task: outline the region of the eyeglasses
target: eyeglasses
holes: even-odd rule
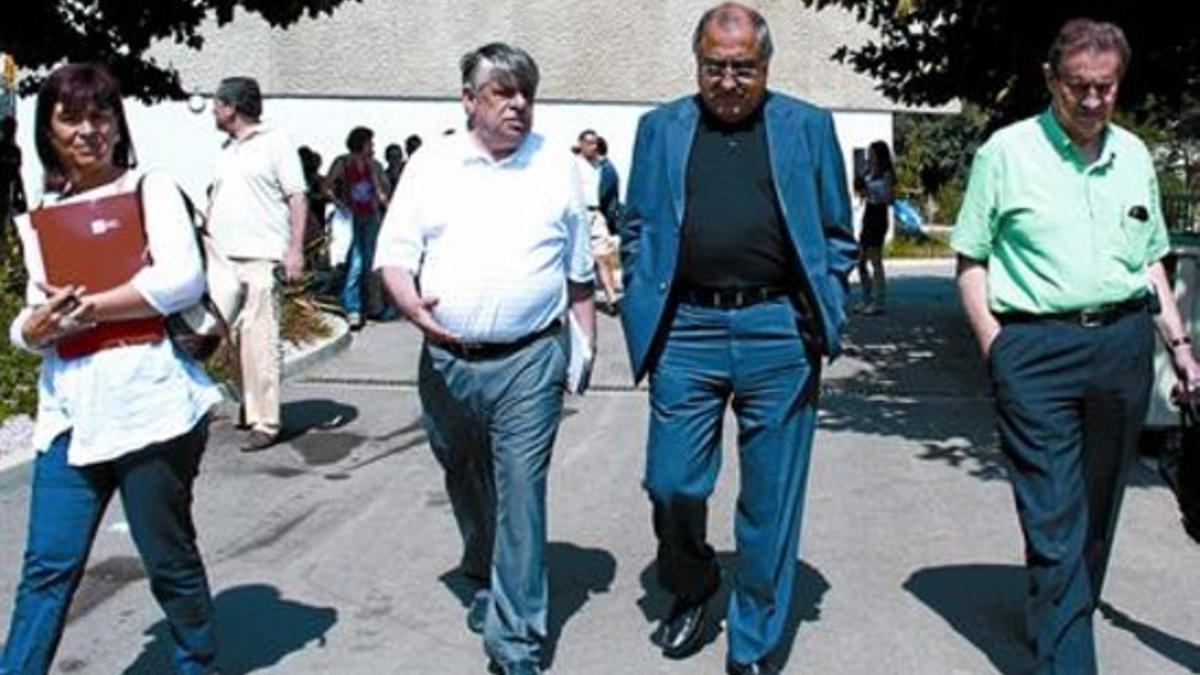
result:
[[[759,61],[755,59],[728,59],[724,60],[707,58],[700,58],[700,71],[705,77],[716,80],[724,78],[726,72],[731,72],[735,80],[743,83],[752,81],[759,75]]]

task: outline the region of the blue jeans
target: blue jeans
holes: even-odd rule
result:
[[[720,472],[722,423],[726,406],[731,403],[738,422],[740,485],[735,521],[737,568],[727,618],[730,660],[745,663],[756,661],[775,649],[783,633],[793,592],[802,511],[816,414],[815,391],[819,378],[819,363],[800,338],[797,313],[789,300],[784,298],[737,309],[706,308],[687,304],[678,305],[662,352],[650,375],[651,410],[645,485],[653,504],[660,584],[683,601],[697,602],[715,591],[720,577],[713,549],[706,543],[707,503]]]
[[[352,241],[348,253],[346,276],[340,299],[343,308],[349,313],[364,313],[364,300],[367,290],[367,280],[372,273],[376,247],[381,221],[381,216],[377,213],[372,215],[353,214],[353,232]]]
[[[548,600],[547,570],[545,556],[547,474],[553,445],[561,417],[568,345],[561,330],[498,359],[463,359],[437,346],[425,345],[420,356],[419,387],[425,426],[434,454],[445,471],[445,484],[464,545],[462,568],[467,575],[491,583],[484,629],[485,648],[490,657],[504,664],[540,661],[547,632]]]
[[[212,600],[191,517],[192,487],[207,440],[206,420],[187,433],[108,462],[78,467],[66,463],[71,434],[65,431],[35,461],[27,546],[8,636],[0,662],[0,675],[41,675],[49,671],[63,629],[70,601],[80,581],[99,522],[113,493],[119,492],[132,536],[150,580],[151,591],[165,613],[175,642],[174,664],[179,675],[199,675],[212,672],[216,648],[212,624]]]

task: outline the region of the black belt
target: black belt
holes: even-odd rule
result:
[[[1001,324],[1054,321],[1073,324],[1087,328],[1101,327],[1110,324],[1127,315],[1144,310],[1148,303],[1147,296],[1143,295],[1118,303],[1112,303],[1070,312],[1038,314],[1021,312],[1008,312],[1000,314],[997,317]]]
[[[544,328],[509,342],[450,343],[437,345],[461,358],[473,360],[493,359],[509,355],[541,338],[556,332],[561,328],[561,319],[555,319]]]
[[[680,302],[704,307],[717,308],[742,308],[780,297],[790,295],[790,290],[783,287],[768,286],[745,289],[715,289],[689,286],[680,289],[677,296]]]

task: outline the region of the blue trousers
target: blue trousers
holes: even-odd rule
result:
[[[687,304],[678,305],[662,351],[651,374],[650,392],[651,408],[645,486],[653,503],[660,583],[675,595],[690,602],[707,597],[720,581],[714,552],[706,542],[707,504],[720,471],[722,420],[730,401],[737,418],[741,475],[735,525],[738,561],[727,617],[730,660],[746,663],[761,659],[775,648],[784,630],[795,580],[801,518],[816,414],[815,395],[820,363],[809,352],[799,334],[797,313],[790,301],[784,298],[737,309],[705,308]]]
[[[76,467],[66,461],[70,431],[58,436],[47,451],[37,456],[34,472],[27,546],[8,636],[0,662],[0,675],[42,675],[48,673],[61,636],[70,602],[82,575],[96,530],[113,492],[119,492],[132,536],[150,581],[151,591],[165,613],[175,642],[174,664],[179,675],[200,675],[212,671],[216,648],[212,624],[212,601],[191,515],[192,487],[207,440],[206,420],[186,434],[105,463]]]
[[[568,347],[565,332],[556,331],[504,357],[469,360],[427,343],[422,350],[419,368],[419,391],[424,413],[424,424],[434,453],[445,472],[445,484],[464,545],[462,569],[469,576],[485,582],[488,588],[488,609],[484,626],[485,648],[490,657],[504,664],[540,662],[547,633],[548,587],[545,556],[547,475],[551,453],[561,416]]]
[[[372,215],[353,214],[353,229],[351,245],[348,251],[346,276],[340,299],[343,308],[348,312],[363,313],[369,277],[372,273],[376,247],[381,221],[381,216],[377,213]]]
[[[989,358],[995,386],[1000,442],[1011,463],[1011,480],[1025,544],[1029,585],[1025,613],[1027,634],[1038,675],[1097,673],[1092,617],[1099,602],[1129,465],[1145,415],[1152,378],[1153,329],[1147,312],[1133,313],[1107,326],[1089,328],[1055,321],[1006,324],[993,344]]]

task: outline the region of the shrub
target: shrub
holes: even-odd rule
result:
[[[0,232],[0,330],[4,331],[0,338],[0,420],[19,413],[32,414],[36,405],[39,359],[33,355],[12,347],[7,338],[8,327],[24,304],[25,276],[20,254],[10,227],[4,227]]]

